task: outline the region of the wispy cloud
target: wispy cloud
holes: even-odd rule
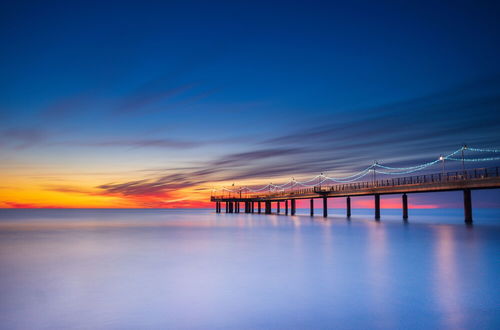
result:
[[[119,183],[102,184],[98,187],[110,193],[128,195],[138,195],[159,194],[186,188],[194,188],[213,183],[219,182],[269,179],[314,174],[326,171],[330,174],[341,173],[351,173],[371,164],[375,159],[388,163],[404,165],[436,158],[439,154],[454,151],[464,142],[481,146],[500,145],[500,77],[496,77],[478,82],[456,87],[447,91],[423,97],[369,109],[360,110],[354,115],[347,113],[331,118],[324,118],[321,125],[304,127],[262,141],[249,150],[228,154],[195,166],[181,169],[167,169],[168,175],[159,174],[156,178]]]
[[[127,115],[151,113],[168,110],[182,108],[197,102],[216,93],[221,88],[208,87],[200,81],[186,79],[189,73],[193,71],[195,67],[203,63],[207,63],[209,57],[199,55],[194,57],[197,61],[187,60],[178,66],[175,71],[158,76],[151,79],[138,86],[122,96],[113,112],[116,114],[122,114]]]
[[[46,141],[48,137],[48,133],[42,129],[34,128],[11,128],[0,131],[0,147],[8,147],[16,149],[21,149],[33,146],[42,142]]]
[[[116,110],[117,113],[129,113],[139,112],[143,113],[150,106],[166,100],[173,97],[178,96],[182,93],[188,91],[194,87],[194,84],[187,84],[172,88],[168,88],[160,91],[145,91],[137,92],[133,94],[129,97],[123,100]]]
[[[231,154],[224,156],[217,160],[213,162],[212,166],[233,165],[245,165],[251,162],[283,156],[287,156],[295,154],[299,154],[304,152],[304,150],[297,148],[270,148],[266,149],[255,150],[239,153]]]
[[[76,186],[64,185],[47,184],[49,185],[43,185],[42,187],[44,190],[57,192],[66,193],[76,194],[91,195],[99,195],[99,193],[94,190],[87,189]]]
[[[325,159],[318,154],[328,153],[333,165],[339,158],[352,160],[363,159],[367,161],[375,159],[383,159],[387,161],[397,161],[403,159],[412,160],[428,156],[432,152],[445,152],[464,143],[475,144],[500,144],[500,137],[497,133],[500,129],[500,78],[496,77],[474,83],[463,85],[445,92],[369,109],[346,113],[331,119],[324,118],[322,126],[307,127],[279,136],[265,140],[264,145],[294,146],[313,151],[318,155],[313,157],[315,161]]]
[[[199,146],[203,144],[202,142],[191,141],[187,141],[171,139],[162,139],[140,139],[132,140],[134,139],[116,140],[90,141],[73,141],[58,143],[61,145],[81,146],[88,147],[151,147],[159,148],[178,149],[191,148]]]
[[[201,184],[208,182],[206,178],[217,170],[204,169],[199,171],[187,172],[182,172],[165,175],[154,179],[150,179],[138,180],[121,183],[110,183],[101,185],[97,187],[106,191],[111,194],[121,194],[126,196],[135,195],[143,196],[160,195]]]
[[[42,119],[51,121],[54,120],[59,120],[68,116],[77,115],[81,113],[92,104],[93,101],[91,96],[91,92],[82,92],[66,97],[55,100],[50,104],[41,110],[39,114]]]

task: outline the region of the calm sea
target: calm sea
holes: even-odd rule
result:
[[[475,224],[471,227],[464,226],[462,210],[410,210],[409,223],[402,223],[400,210],[382,210],[382,220],[375,223],[371,210],[355,210],[351,221],[343,217],[344,211],[331,209],[329,219],[307,217],[305,209],[297,216],[272,215],[216,214],[211,210],[0,210],[0,329],[388,329],[500,329],[500,210],[474,210]]]

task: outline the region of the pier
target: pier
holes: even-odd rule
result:
[[[284,214],[288,215],[290,208],[290,215],[296,215],[296,200],[303,199],[310,199],[310,215],[314,216],[314,199],[322,199],[323,217],[328,217],[328,198],[345,198],[346,204],[346,216],[351,217],[351,198],[359,196],[374,196],[374,217],[378,222],[381,216],[380,209],[380,195],[401,195],[402,218],[406,221],[409,217],[408,208],[408,194],[451,191],[463,191],[464,222],[471,225],[473,218],[472,201],[471,194],[472,190],[500,188],[500,182],[499,167],[492,168],[481,168],[443,173],[438,173],[370,181],[328,185],[319,185],[308,188],[302,188],[277,191],[271,191],[255,193],[229,192],[211,195],[211,201],[215,203],[215,211],[221,214],[223,205],[226,213],[239,213],[241,202],[245,205],[245,213],[255,213],[255,204],[260,214],[262,204],[266,214],[271,214],[273,202],[279,215],[282,205],[285,210]]]

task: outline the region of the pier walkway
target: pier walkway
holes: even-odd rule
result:
[[[323,207],[323,217],[327,217],[328,213],[327,202],[329,198],[346,198],[346,216],[351,217],[351,198],[358,196],[374,196],[374,215],[376,220],[380,220],[380,195],[401,194],[402,216],[404,220],[408,219],[408,194],[450,191],[463,191],[464,218],[466,223],[472,223],[472,209],[471,190],[500,188],[500,182],[499,167],[492,168],[480,168],[453,172],[429,174],[379,180],[328,185],[318,185],[308,188],[301,188],[276,191],[264,191],[256,193],[242,192],[225,192],[211,196],[211,201],[215,203],[215,209],[217,213],[221,213],[223,202],[227,213],[240,213],[240,204],[244,203],[244,213],[261,213],[270,214],[272,210],[272,203],[276,203],[276,210],[278,214],[283,210],[285,215],[296,215],[296,200],[303,199],[310,199],[310,214],[314,216],[314,199],[321,199]]]

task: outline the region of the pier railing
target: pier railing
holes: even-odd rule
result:
[[[409,186],[437,183],[447,183],[461,181],[486,179],[494,177],[500,177],[500,171],[499,167],[494,167],[490,168],[480,168],[461,171],[455,171],[443,173],[437,173],[378,180],[327,185],[321,185],[305,188],[291,188],[279,191],[273,190],[265,192],[254,193],[236,192],[227,192],[223,194],[212,196],[216,198],[242,199],[251,198],[264,198],[290,196],[290,197],[311,194],[319,194],[333,192],[351,192],[359,190],[373,189],[384,187],[394,187]]]

